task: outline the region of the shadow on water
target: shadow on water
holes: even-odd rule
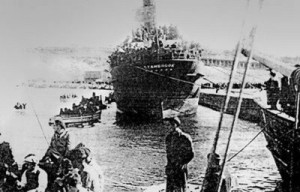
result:
[[[157,118],[151,118],[151,117],[140,114],[132,113],[124,113],[116,112],[116,119],[115,124],[118,126],[125,127],[123,128],[129,127],[133,127],[140,126],[142,125],[155,123],[156,124],[163,124],[163,121],[161,120],[157,120]]]

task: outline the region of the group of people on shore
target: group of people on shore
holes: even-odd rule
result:
[[[79,104],[77,106],[74,102],[72,105],[72,107],[71,109],[67,108],[61,108],[60,111],[59,115],[78,115],[93,114],[96,112],[106,108],[106,106],[107,105],[103,104],[102,97],[100,96],[96,96],[95,92],[93,92],[93,94],[91,98],[84,98],[82,95],[82,98]]]
[[[103,191],[104,182],[103,181],[103,173],[100,166],[93,159],[90,149],[80,142],[74,149],[70,149],[70,136],[61,118],[56,118],[53,123],[54,134],[52,138],[49,146],[43,158],[39,162],[35,154],[31,153],[25,156],[23,165],[20,169],[18,165],[15,161],[9,143],[3,141],[0,145],[0,191],[4,192],[83,192],[91,191],[98,192]]]

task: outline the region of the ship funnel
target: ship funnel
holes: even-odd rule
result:
[[[156,28],[156,10],[154,0],[143,0],[143,7],[137,11],[137,15],[136,15],[138,20],[143,23],[144,28],[149,32]]]

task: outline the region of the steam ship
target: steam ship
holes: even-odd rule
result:
[[[153,0],[144,0],[142,14],[144,20],[142,30],[135,34],[131,42],[118,48],[109,58],[110,65],[112,69],[112,81],[114,89],[114,98],[120,111],[129,114],[135,114],[147,118],[156,119],[160,119],[172,116],[195,114],[197,110],[200,91],[200,82],[201,76],[200,69],[203,63],[200,61],[201,49],[197,47],[180,47],[180,43],[173,37],[155,26],[155,5]]]

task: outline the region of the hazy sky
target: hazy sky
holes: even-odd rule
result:
[[[131,30],[137,27],[136,10],[142,6],[142,0],[28,0],[0,0],[0,70],[8,65],[26,70],[22,65],[26,60],[22,54],[23,49],[41,46],[82,46],[105,47],[111,48],[120,43],[126,36],[131,34]],[[299,23],[300,13],[300,0],[265,0],[261,14],[258,13],[258,0],[250,0],[250,7],[246,9],[246,0],[157,0],[157,24],[175,24],[185,39],[193,40],[213,49],[233,49],[238,41],[242,27],[242,21],[246,19],[246,27],[258,23],[258,32],[256,38],[256,48],[263,52],[277,56],[287,55],[292,56],[300,56],[300,27]]]

